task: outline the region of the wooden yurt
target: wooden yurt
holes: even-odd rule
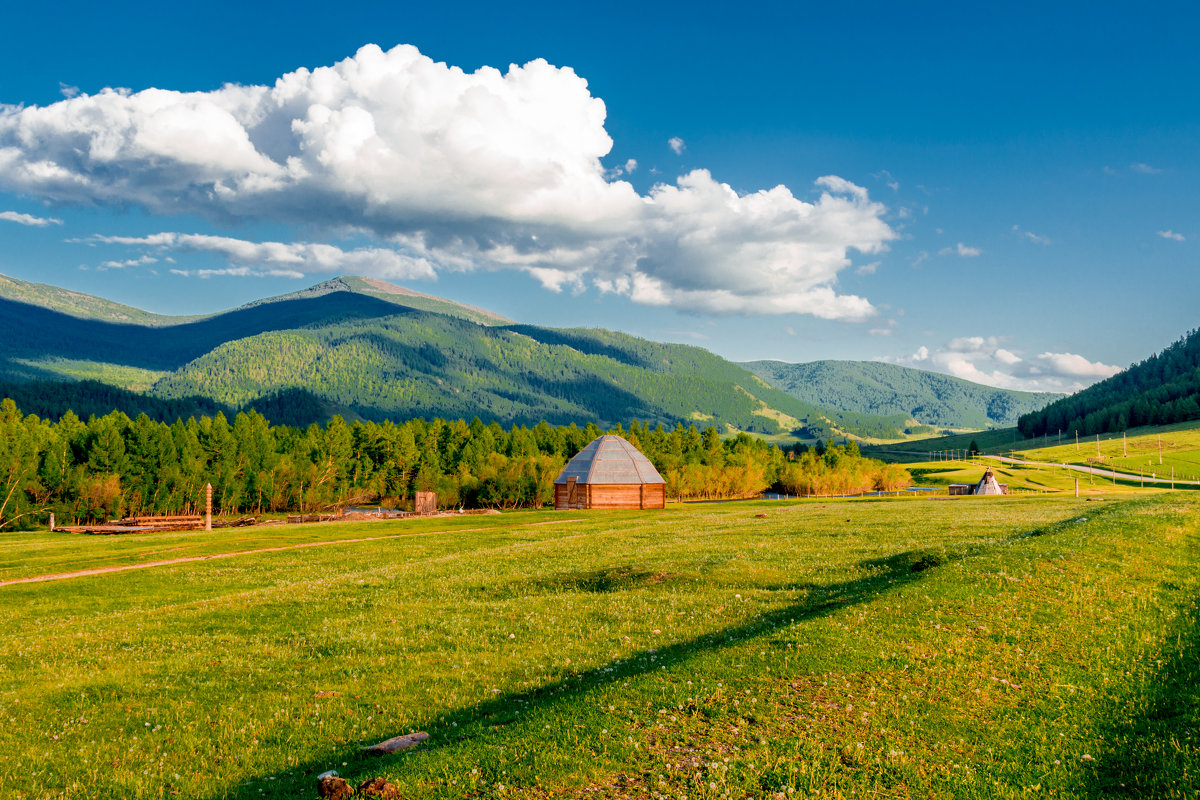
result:
[[[559,510],[572,509],[661,509],[665,507],[665,482],[648,458],[624,438],[614,435],[604,435],[594,440],[569,461],[555,482],[555,508]]]

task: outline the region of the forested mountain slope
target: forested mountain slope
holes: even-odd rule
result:
[[[306,290],[205,317],[175,318],[144,315],[84,294],[65,304],[51,286],[0,301],[0,379],[12,382],[89,380],[49,390],[57,408],[75,391],[89,412],[106,399],[97,387],[105,384],[148,394],[147,410],[155,419],[178,407],[256,408],[275,421],[302,425],[341,414],[350,418],[479,417],[506,423],[621,423],[636,419],[671,424],[681,422],[771,434],[805,430],[810,436],[828,438],[847,432],[878,436],[892,434],[903,420],[829,410],[771,387],[739,366],[701,348],[653,342],[618,333],[587,329],[558,330],[510,323],[499,315],[364,278],[337,278]]]
[[[1014,425],[1020,415],[1041,408],[1064,395],[1015,391],[986,386],[942,374],[878,362],[824,360],[797,364],[775,361],[748,362],[742,365],[774,386],[805,402],[832,405],[848,411],[881,416],[899,415],[937,428],[981,429]]]
[[[1060,430],[1088,435],[1118,431],[1149,424],[1167,424],[1200,418],[1200,330],[1193,330],[1159,353],[1101,382],[1039,410],[1022,416],[1018,424],[1019,430],[1028,437],[1050,434]]]
[[[97,297],[46,284],[25,281],[0,274],[0,299],[32,305],[74,316],[111,322],[145,325],[171,325],[192,319],[160,315]]]

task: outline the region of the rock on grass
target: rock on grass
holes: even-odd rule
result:
[[[359,785],[357,790],[360,797],[382,798],[385,800],[399,800],[400,796],[399,790],[392,784],[381,777],[378,777],[365,781]]]
[[[326,798],[326,800],[346,800],[354,796],[354,788],[345,780],[335,775],[321,778],[318,783],[318,793],[321,798]]]

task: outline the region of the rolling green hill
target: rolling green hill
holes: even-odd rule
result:
[[[774,361],[749,362],[742,365],[772,385],[805,402],[837,406],[846,411],[887,417],[896,415],[935,428],[978,429],[1012,426],[1021,415],[1041,408],[1064,395],[1013,391],[981,385],[942,374],[877,362],[827,361],[796,364]]]
[[[121,395],[122,409],[142,395],[152,417],[191,407],[257,408],[274,420],[303,425],[339,413],[350,418],[475,417],[509,423],[616,423],[639,419],[653,423],[714,425],[725,431],[745,430],[770,435],[802,434],[827,439],[849,433],[867,436],[895,435],[900,419],[826,409],[776,389],[739,366],[698,347],[653,342],[605,330],[544,328],[511,323],[496,314],[365,278],[338,278],[297,293],[256,302],[221,314],[184,318],[161,317],[52,287],[10,281],[10,295],[0,297],[0,380],[24,384],[54,382],[48,414],[79,392],[77,407],[93,412],[108,398],[95,387],[105,385],[143,394]]]

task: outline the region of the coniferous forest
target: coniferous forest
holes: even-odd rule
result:
[[[336,416],[324,426],[295,427],[271,424],[258,411],[238,412],[231,423],[223,413],[160,423],[141,413],[135,419],[117,411],[83,420],[69,410],[55,421],[24,414],[10,398],[0,403],[0,529],[40,527],[52,511],[60,524],[99,521],[123,516],[176,512],[201,505],[206,483],[213,486],[214,512],[225,515],[324,511],[361,503],[396,508],[410,506],[414,491],[436,491],[443,507],[537,508],[552,502],[554,481],[567,460],[603,431],[596,426],[501,426],[496,423],[414,419],[406,422],[347,422]],[[782,449],[744,433],[723,440],[714,428],[652,426],[637,422],[609,429],[643,450],[663,476],[672,499],[752,497],[773,486],[794,493],[848,493],[908,486],[908,473],[861,456],[856,445]]]
[[[1132,427],[1167,424],[1200,419],[1200,329],[1192,331],[1156,355],[1084,390],[1057,401],[1038,411],[1023,415],[1018,422],[1019,431],[1026,437],[1050,435],[1058,431],[1083,435],[1122,431]]]

